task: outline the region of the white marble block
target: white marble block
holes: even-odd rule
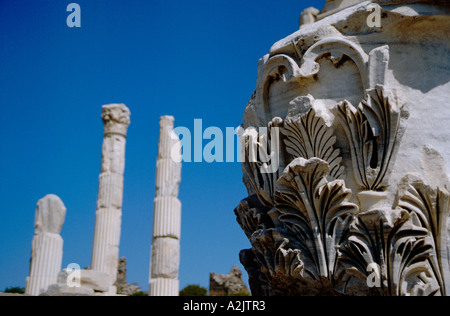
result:
[[[171,238],[156,238],[152,244],[151,273],[151,279],[158,278],[178,279],[178,272],[180,261],[180,244],[179,240]]]
[[[158,278],[156,279],[151,279],[149,287],[149,296],[165,296],[163,297],[178,296],[179,294],[179,280],[177,279]]]

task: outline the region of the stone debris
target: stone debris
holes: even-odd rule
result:
[[[236,266],[234,266],[229,274],[222,274],[210,273],[210,283],[209,296],[217,296],[232,295],[250,293],[242,278],[242,271]]]

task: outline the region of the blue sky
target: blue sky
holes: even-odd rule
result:
[[[0,0],[0,101],[1,113],[0,136],[0,291],[9,286],[24,286],[28,274],[36,204],[39,199],[50,193],[60,196],[68,210],[62,233],[64,244],[63,267],[76,262],[82,267],[90,266],[101,155],[103,125],[100,117],[102,104],[125,103],[132,113],[127,143],[122,230],[120,255],[128,258],[128,281],[138,283],[144,290],[148,290],[148,281],[155,186],[155,171],[160,115],[174,115],[176,126],[185,126],[193,131],[194,119],[203,119],[203,128],[216,126],[222,129],[240,126],[247,102],[255,89],[258,59],[268,52],[273,43],[297,30],[300,13],[305,7],[314,6],[321,9],[326,1],[283,0],[279,1],[197,0],[192,1],[142,0],[78,0],[81,10],[81,28],[69,28],[66,24],[68,0]],[[180,285],[199,284],[208,288],[210,272],[228,273],[235,264],[240,266],[238,256],[240,249],[249,248],[250,244],[236,222],[233,210],[246,195],[239,163],[203,163],[184,163],[179,199],[183,203],[181,250]]]

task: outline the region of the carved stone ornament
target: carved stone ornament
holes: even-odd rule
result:
[[[123,104],[111,104],[103,106],[102,119],[104,123],[104,131],[105,135],[110,134],[117,134],[125,136],[127,135],[127,130],[130,124],[130,110]]]
[[[269,53],[259,61],[257,86],[246,108],[242,126],[245,130],[242,139],[244,182],[250,195],[235,209],[238,223],[250,241],[252,248],[240,251],[240,259],[247,271],[252,294],[258,296],[286,295],[442,296],[450,296],[450,198],[447,168],[450,161],[448,134],[450,75],[448,32],[450,28],[448,5],[438,1],[387,1],[328,1],[324,10],[310,19],[295,33],[275,44]],[[369,4],[380,6],[381,26],[372,28],[366,23],[371,12]]]

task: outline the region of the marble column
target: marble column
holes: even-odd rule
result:
[[[30,265],[30,274],[27,279],[26,290],[27,295],[37,296],[46,291],[49,285],[56,283],[58,275],[61,269],[63,253],[63,240],[60,233],[65,220],[66,208],[60,198],[54,195],[48,195],[37,202],[37,207],[35,219],[35,235],[32,242],[32,249]]]
[[[102,154],[101,173],[99,179],[99,189],[97,203],[96,218],[94,238],[91,268],[92,270],[107,273],[110,277],[110,294],[116,294],[116,288],[114,284],[116,280],[118,267],[121,226],[124,175],[125,163],[125,153],[127,130],[130,123],[130,111],[124,104],[111,104],[103,106],[102,118],[104,125],[104,138],[102,150]]]
[[[156,195],[154,203],[153,238],[151,260],[149,296],[178,296],[179,290],[178,272],[180,263],[181,210],[181,204],[178,198],[179,186],[181,179],[181,163],[173,155],[178,156],[180,153],[180,140],[173,130],[174,126],[174,118],[170,116],[165,116],[160,119],[160,132],[159,145],[156,174]]]

